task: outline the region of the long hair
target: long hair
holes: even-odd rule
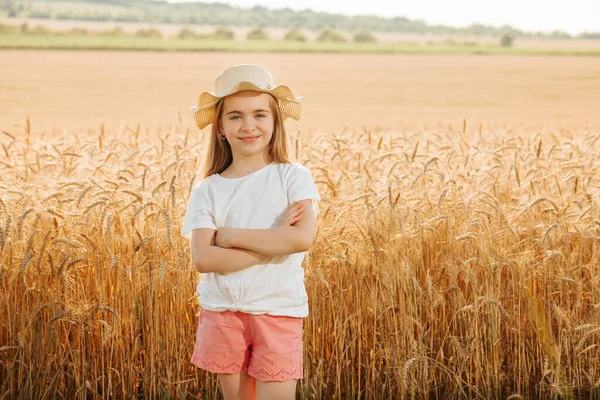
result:
[[[233,160],[231,147],[228,141],[220,139],[219,130],[219,121],[222,115],[224,97],[215,105],[215,117],[212,123],[211,132],[202,175],[202,180],[213,174],[222,172],[230,166]],[[282,115],[277,100],[271,95],[269,95],[269,103],[274,119],[274,124],[272,137],[268,145],[267,151],[269,162],[286,163],[290,163],[289,155],[289,146]]]

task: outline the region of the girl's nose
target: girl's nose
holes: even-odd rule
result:
[[[250,118],[244,118],[242,122],[242,127],[240,128],[244,131],[252,131],[255,129],[255,125],[254,121]]]

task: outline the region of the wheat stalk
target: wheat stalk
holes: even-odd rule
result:
[[[161,188],[167,184],[167,182],[166,180],[162,180],[152,191],[152,196],[154,196]]]
[[[171,199],[171,205],[174,209],[176,205],[176,192],[175,183],[176,175],[173,175],[169,185],[169,191]]]
[[[34,255],[30,253],[25,256],[22,261],[21,266],[19,273],[21,275],[24,273],[27,266],[29,262]]]

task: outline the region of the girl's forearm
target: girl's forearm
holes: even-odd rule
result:
[[[272,256],[287,255],[306,251],[310,245],[300,231],[298,227],[292,226],[280,226],[275,228],[263,229],[248,229],[238,228],[232,229],[230,246],[236,248],[241,248]]]
[[[264,255],[247,249],[239,248],[223,248],[216,246],[205,246],[202,250],[195,265],[196,271],[203,273],[213,272],[222,273],[231,273],[243,270],[252,266],[260,263],[265,259]]]

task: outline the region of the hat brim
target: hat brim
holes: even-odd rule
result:
[[[215,107],[222,98],[243,91],[251,90],[271,94],[278,102],[281,113],[284,119],[288,117],[299,120],[301,116],[301,107],[302,97],[296,97],[288,86],[282,84],[270,88],[259,86],[247,81],[243,81],[236,84],[230,89],[218,94],[206,91],[199,95],[197,106],[193,106],[193,113],[195,122],[198,128],[202,129],[212,123],[215,117]]]

